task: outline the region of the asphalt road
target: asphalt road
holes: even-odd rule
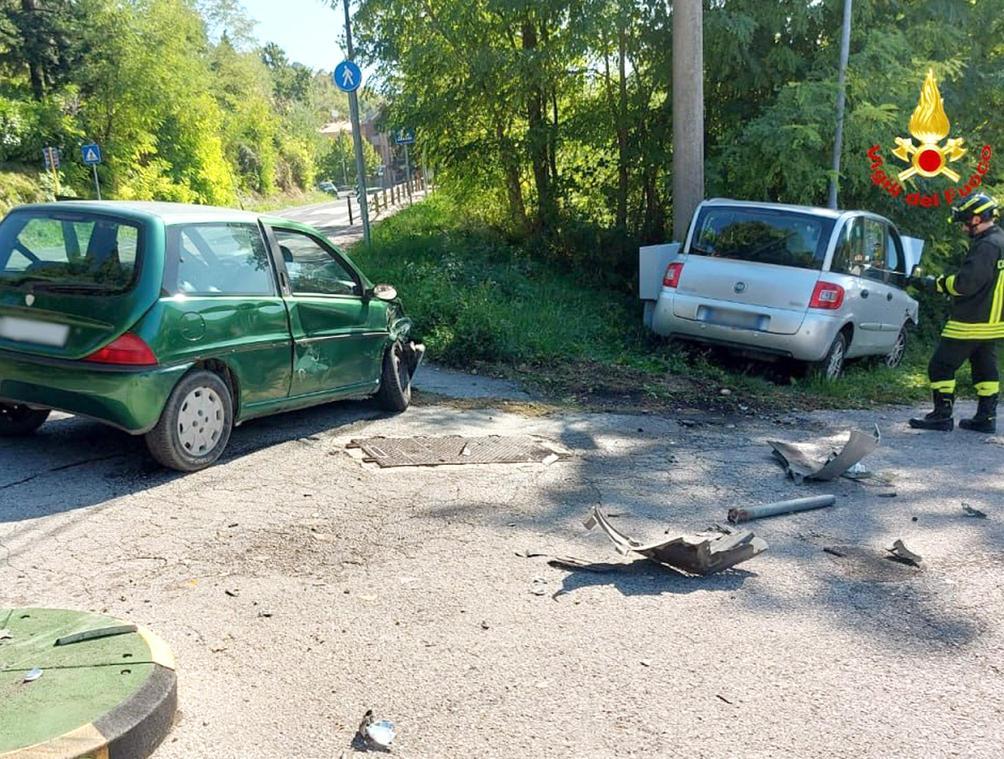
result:
[[[394,754],[407,757],[999,757],[1004,743],[1004,591],[1004,438],[908,431],[902,409],[727,420],[575,413],[525,414],[492,401],[472,410],[429,396],[401,416],[384,416],[369,402],[342,403],[254,422],[238,429],[223,463],[190,477],[164,472],[151,463],[140,441],[80,419],[58,418],[27,441],[0,441],[0,583],[5,604],[75,608],[113,614],[147,625],[171,645],[179,663],[180,718],[156,757],[341,757],[367,708],[397,724]],[[835,508],[755,522],[752,528],[771,545],[766,553],[725,574],[692,580],[647,563],[606,574],[558,570],[527,551],[620,562],[605,537],[581,526],[589,509],[599,504],[628,535],[645,539],[724,523],[727,508],[823,492],[839,496]],[[446,435],[534,435],[565,447],[571,455],[558,463],[386,469],[363,463],[345,447],[354,437]],[[896,498],[878,497],[889,489],[850,482],[795,486],[768,455],[767,438],[838,443],[841,430],[878,423],[886,439],[865,464],[893,478]],[[453,395],[508,395],[514,388],[442,371],[430,376],[436,392]],[[918,571],[885,560],[856,561],[853,548],[881,550],[899,537],[925,560]],[[964,516],[962,502],[989,514],[987,520]],[[845,559],[822,551],[844,545]]]
[[[277,215],[310,225],[321,230],[340,246],[354,242],[362,237],[363,232],[358,203],[353,195],[351,199],[341,198],[326,203],[296,207],[279,211]],[[370,196],[370,222],[375,223],[410,204],[403,186],[399,188],[403,201],[396,204],[390,204],[390,195],[380,194],[381,204],[379,211],[372,204],[372,196]],[[417,202],[425,197],[424,191],[415,191],[410,202]],[[349,213],[350,202],[352,218],[350,223]],[[389,204],[389,209],[384,203]]]

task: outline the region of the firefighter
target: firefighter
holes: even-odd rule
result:
[[[972,244],[966,258],[957,274],[930,279],[937,292],[950,295],[952,299],[951,313],[940,342],[929,364],[929,373],[935,409],[923,418],[909,420],[910,426],[916,429],[950,431],[954,428],[953,411],[956,387],[955,374],[966,360],[970,360],[973,380],[978,398],[978,409],[975,418],[960,420],[960,428],[985,433],[996,433],[996,412],[1000,387],[996,340],[1004,339],[1004,231],[995,223],[1000,205],[991,197],[981,192],[952,209],[952,220],[963,224]]]

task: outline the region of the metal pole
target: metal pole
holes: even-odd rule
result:
[[[409,145],[405,144],[406,177],[409,202],[410,205],[412,202],[412,180]]]
[[[703,96],[703,0],[675,0],[673,7],[672,53],[673,65],[673,190],[674,240],[683,241],[694,212],[704,197],[704,119]]]
[[[354,222],[353,218],[351,196],[347,197],[348,209],[348,216],[349,226],[352,226]]]
[[[353,91],[348,94],[350,107],[350,115],[353,131],[353,138],[358,178],[360,214],[362,222],[364,241],[365,245],[370,245],[371,239],[370,223],[368,209],[368,201],[366,193],[366,172],[361,133],[359,107],[357,92]],[[352,60],[354,56],[354,49],[352,39],[349,0],[344,0],[346,43],[348,59]]]
[[[100,184],[96,165],[92,163],[92,167],[97,196],[97,200],[102,200],[101,193]]]
[[[828,202],[828,207],[832,209],[838,209],[838,184],[840,171],[846,99],[846,73],[848,65],[852,14],[852,0],[845,0],[838,78],[837,109],[835,137],[832,164],[832,174],[829,187]]]
[[[833,506],[837,500],[834,495],[821,495],[758,506],[730,509],[727,516],[728,521],[735,524],[761,518],[818,509]]]

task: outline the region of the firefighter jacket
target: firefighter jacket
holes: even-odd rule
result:
[[[998,225],[994,225],[973,239],[968,255],[957,273],[937,278],[937,290],[952,296],[952,305],[950,318],[943,332],[943,337],[964,340],[985,340],[1004,339],[1004,231]]]

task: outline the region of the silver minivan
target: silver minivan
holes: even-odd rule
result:
[[[903,358],[909,328],[918,322],[918,304],[905,290],[909,274],[919,262],[923,242],[902,236],[889,220],[871,213],[716,199],[703,202],[696,211],[684,244],[642,249],[641,296],[647,300],[645,322],[657,334],[722,345],[764,357],[788,357],[813,365],[820,375],[830,379],[838,377],[847,359],[880,355],[888,366],[897,366]],[[661,283],[652,282],[661,270]]]

